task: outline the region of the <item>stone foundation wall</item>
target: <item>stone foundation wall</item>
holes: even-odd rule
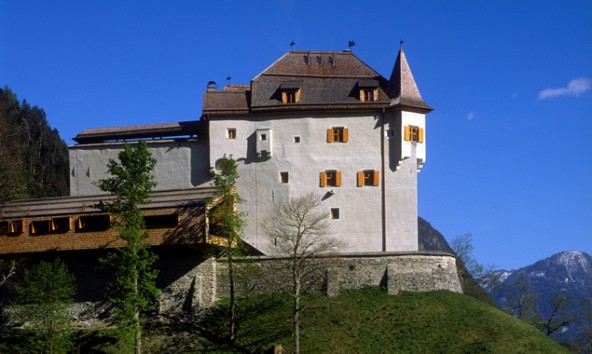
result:
[[[370,286],[384,286],[390,294],[396,294],[400,291],[422,291],[443,290],[462,292],[461,284],[457,271],[455,257],[449,254],[418,252],[416,253],[381,253],[329,256],[322,257],[311,263],[312,275],[308,280],[313,290],[321,291],[330,296],[336,296],[341,289],[352,289]],[[160,307],[163,312],[179,309],[178,302],[184,296],[190,299],[192,310],[207,308],[216,301],[229,296],[228,264],[227,260],[217,260],[210,258],[197,266],[191,273],[171,285],[162,294],[171,294],[162,298]],[[287,266],[289,264],[287,259],[274,257],[249,257],[234,261],[237,295],[258,294],[270,291],[281,291],[290,286],[291,274]]]
[[[389,294],[396,294],[400,291],[420,291],[443,290],[462,292],[456,268],[456,258],[450,254],[418,252],[416,253],[393,253],[347,254],[320,257],[313,262],[314,270],[308,280],[313,290],[324,292],[330,296],[335,296],[343,289],[352,289],[370,286],[381,286],[387,289]],[[211,258],[203,258],[203,252],[187,250],[172,247],[166,249],[160,248],[158,253],[159,257],[156,266],[159,270],[157,285],[162,290],[158,308],[158,313],[176,313],[206,310],[219,300],[229,296],[228,261]],[[108,318],[111,308],[110,304],[104,299],[105,289],[112,278],[108,271],[98,268],[98,258],[104,255],[103,251],[87,253],[62,253],[61,257],[68,265],[78,282],[78,294],[69,311],[78,321],[89,322]],[[286,290],[291,284],[291,274],[287,267],[289,261],[285,258],[269,257],[247,257],[235,261],[236,288],[238,295],[258,294],[265,292]],[[5,302],[12,298],[11,291],[4,289],[0,301]],[[47,261],[52,258],[46,253]],[[23,262],[22,269],[28,265]]]

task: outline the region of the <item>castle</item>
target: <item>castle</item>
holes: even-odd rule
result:
[[[432,110],[422,99],[402,49],[398,53],[390,79],[386,79],[363,62],[350,51],[336,52],[316,52],[294,51],[286,54],[254,78],[250,85],[229,85],[219,90],[214,82],[210,82],[203,97],[203,114],[199,122],[179,123],[179,133],[185,128],[188,139],[151,140],[149,146],[158,161],[156,175],[158,190],[199,187],[209,185],[211,173],[216,173],[218,159],[229,154],[239,162],[238,190],[245,202],[238,207],[248,215],[244,238],[251,246],[266,253],[266,239],[261,230],[261,220],[270,213],[276,203],[304,194],[313,193],[322,199],[322,206],[330,217],[331,232],[339,236],[348,246],[344,251],[359,252],[417,251],[417,174],[426,160],[425,115]],[[160,138],[168,127],[163,125],[122,128],[86,130],[74,138],[79,144],[70,149],[72,196],[100,193],[93,181],[105,177],[108,158],[114,157],[119,146],[119,140],[137,138]]]
[[[202,117],[197,121],[84,130],[73,139],[78,143],[70,148],[70,197],[47,200],[15,202],[2,207],[0,254],[68,250],[93,249],[101,246],[118,247],[118,238],[111,228],[107,217],[94,208],[95,202],[108,198],[96,187],[96,181],[107,177],[107,162],[121,151],[123,142],[146,140],[150,151],[157,162],[154,174],[157,186],[150,205],[142,206],[150,235],[148,242],[154,245],[197,244],[217,243],[215,235],[210,235],[206,221],[207,203],[214,194],[211,176],[220,170],[218,161],[224,156],[231,156],[239,162],[238,191],[245,201],[237,207],[248,215],[243,239],[262,254],[267,254],[269,244],[260,224],[278,202],[309,193],[317,195],[330,220],[330,232],[344,241],[343,255],[375,255],[412,254],[418,251],[417,200],[417,175],[426,160],[426,116],[432,109],[421,97],[404,52],[401,47],[388,80],[350,52],[290,51],[253,78],[249,85],[230,84],[222,88],[210,80],[203,95]],[[442,268],[438,260],[433,266]]]

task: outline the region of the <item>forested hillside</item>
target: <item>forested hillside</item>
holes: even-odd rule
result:
[[[67,145],[60,137],[58,131],[50,127],[47,121],[45,112],[37,106],[31,106],[25,99],[21,103],[10,89],[6,88],[0,90],[0,202],[5,202],[10,200],[48,197],[68,195],[69,191],[69,179],[68,174],[69,166]]]

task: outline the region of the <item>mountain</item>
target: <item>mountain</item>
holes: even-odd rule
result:
[[[491,295],[500,307],[512,311],[516,316],[529,319],[538,314],[539,318],[546,322],[554,313],[551,327],[559,325],[565,320],[570,323],[550,335],[558,341],[570,342],[583,340],[583,336],[590,335],[590,329],[586,326],[592,326],[592,258],[588,253],[573,251],[558,253],[528,266],[515,270],[499,270],[495,272],[496,284],[487,287]]]
[[[418,221],[418,227],[419,251],[436,251],[443,252],[454,253],[452,249],[442,234],[437,230],[428,222],[419,216]]]

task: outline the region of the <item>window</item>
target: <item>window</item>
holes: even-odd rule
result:
[[[293,104],[297,102],[298,100],[298,90],[283,90],[282,93],[282,103],[287,104]]]
[[[424,129],[417,126],[405,126],[405,140],[407,141],[423,143],[424,141]]]
[[[334,219],[335,220],[340,219],[340,209],[338,208],[331,208],[330,211],[330,219]]]
[[[322,171],[320,174],[320,186],[323,187],[331,186],[333,187],[337,187],[341,186],[341,171],[332,170],[328,170],[326,171]]]
[[[344,143],[348,141],[348,129],[343,127],[334,127],[332,128],[327,130],[327,142],[330,143]]]
[[[302,84],[302,81],[286,81],[281,83],[279,90],[281,94],[281,99],[283,104],[294,104],[300,101],[300,96]]]
[[[267,139],[267,135],[263,133],[260,135],[260,137],[262,141],[266,141]]]
[[[168,228],[172,228],[178,226],[179,222],[179,218],[178,214],[166,214],[164,215],[148,215],[143,217],[145,223],[146,229]]]
[[[365,102],[375,102],[377,99],[378,94],[377,89],[373,88],[361,88],[360,91],[360,101]]]
[[[17,236],[23,232],[23,221],[21,220],[14,220],[10,221],[4,221],[0,222],[0,235]]]
[[[289,173],[287,172],[280,172],[280,183],[285,184],[287,184],[289,181]]]
[[[358,187],[367,186],[378,186],[379,184],[379,171],[371,170],[362,170],[364,171],[359,171],[357,174],[357,185]]]
[[[301,140],[300,137],[301,136],[295,136],[293,137],[294,139],[294,143],[299,144]]]
[[[105,231],[109,229],[111,225],[111,217],[108,215],[89,215],[87,216],[80,216],[77,221],[75,228],[76,232],[92,232]]]
[[[236,139],[236,129],[234,128],[230,128],[228,129],[227,130],[227,139],[233,140]]]

